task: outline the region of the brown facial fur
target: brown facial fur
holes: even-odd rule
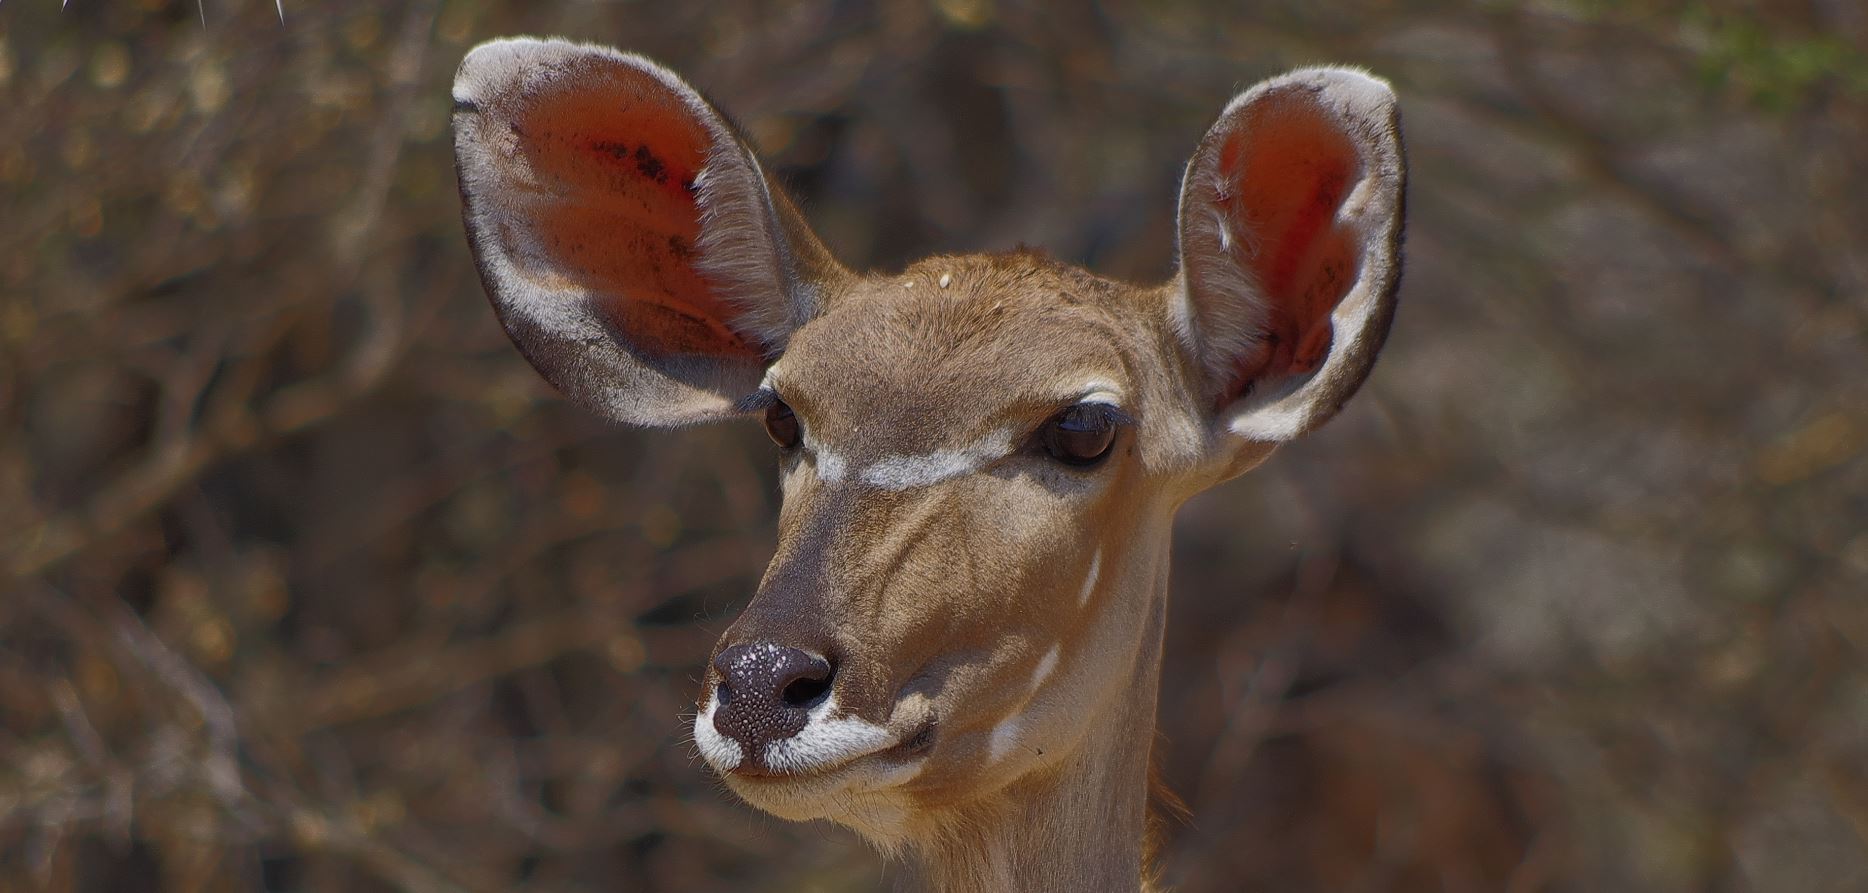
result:
[[[1087,667],[1083,651],[1091,640],[1119,638],[1092,628],[1124,613],[1098,596],[1123,574],[1124,544],[1174,509],[1179,491],[1164,480],[1199,458],[1174,432],[1191,430],[1190,396],[1181,375],[1140,374],[1177,355],[1159,291],[1112,283],[1030,252],[929,259],[898,276],[861,278],[836,296],[828,313],[798,330],[768,380],[804,423],[806,445],[785,460],[780,544],[757,595],[717,647],[769,640],[830,655],[840,667],[837,687],[844,710],[909,737],[931,721],[940,744],[908,789],[924,808],[965,799],[979,789],[982,775],[1014,778],[1043,755],[1067,753],[1070,730],[1035,727],[1010,745],[1033,759],[991,754],[993,730],[1015,711],[1036,712],[1059,697],[1050,687],[1071,672],[1095,675],[1087,689],[1111,688],[1134,669],[1118,659]],[[1062,466],[1036,446],[1039,426],[1084,395],[1087,388],[1121,394],[1120,407],[1138,423],[1123,428],[1107,460],[1091,470]],[[896,461],[965,451],[985,440],[999,444],[962,474],[923,486],[900,487],[865,479],[863,472]],[[1033,673],[1054,647],[1053,670],[1035,687]],[[1093,563],[1100,584],[1081,598]],[[1115,654],[1136,652],[1136,641],[1117,641]]]

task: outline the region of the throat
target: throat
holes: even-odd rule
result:
[[[1042,777],[1026,779],[1006,789],[1001,800],[974,810],[945,827],[938,836],[917,846],[904,890],[973,893],[992,891],[1115,891],[1140,889],[1143,872],[1143,838],[1146,825],[1145,767],[1134,779],[1127,773],[1074,761]]]
[[[1159,674],[1161,630],[1165,614],[1165,577],[1162,573],[1156,598],[1147,600],[1146,630],[1135,658],[1133,684],[1099,706],[1088,733],[1071,757],[1017,780],[1001,790],[957,808],[939,820],[934,833],[912,844],[902,890],[962,893],[1017,891],[1132,891],[1148,889],[1145,841],[1149,829],[1150,769]]]

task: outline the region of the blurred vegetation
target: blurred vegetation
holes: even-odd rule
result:
[[[1171,268],[1173,195],[1182,159],[1233,91],[1291,64],[1342,60],[1388,75],[1402,94],[1414,173],[1404,306],[1375,379],[1333,426],[1183,512],[1161,723],[1166,774],[1195,810],[1166,850],[1166,876],[1182,890],[1855,891],[1868,888],[1868,188],[1868,10],[1854,0],[1600,3],[1280,2],[839,2],[289,3],[221,2],[10,0],[0,7],[0,691],[0,888],[58,890],[871,890],[887,870],[845,833],[769,820],[732,801],[691,756],[682,727],[705,650],[755,583],[773,539],[774,483],[764,438],[749,426],[650,434],[604,426],[551,395],[497,330],[464,249],[448,144],[448,83],[467,47],[498,34],[554,33],[641,50],[687,74],[744,122],[832,246],[852,265],[891,267],[917,254],[1032,244],[1116,277],[1159,278]]]

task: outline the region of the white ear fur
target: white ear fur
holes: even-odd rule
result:
[[[1183,180],[1180,209],[1181,269],[1169,311],[1179,335],[1211,385],[1207,396],[1221,405],[1219,421],[1234,435],[1256,441],[1287,441],[1313,429],[1333,416],[1366,378],[1392,319],[1401,265],[1400,248],[1404,210],[1405,165],[1395,96],[1387,83],[1360,70],[1340,67],[1303,68],[1261,83],[1233,99],[1195,153]],[[1255,254],[1262,234],[1252,230],[1249,220],[1228,219],[1221,206],[1238,195],[1240,185],[1221,164],[1222,146],[1234,138],[1253,140],[1254,111],[1274,103],[1300,110],[1345,138],[1357,156],[1352,179],[1327,225],[1344,234],[1352,248],[1355,278],[1329,313],[1329,351],[1315,370],[1277,380],[1248,381],[1243,395],[1228,393],[1242,359],[1264,349],[1268,318],[1277,313],[1254,271],[1236,258]]]
[[[756,387],[766,361],[783,349],[791,331],[821,311],[821,277],[841,271],[784,198],[770,187],[752,151],[702,97],[674,73],[641,56],[553,39],[516,38],[491,41],[474,48],[462,62],[453,89],[456,157],[470,241],[487,291],[514,341],[547,379],[574,397],[622,421],[647,425],[677,425],[731,415],[737,401]],[[620,108],[626,102],[675,104],[666,110],[705,135],[704,162],[688,184],[700,226],[688,262],[727,308],[718,324],[746,342],[737,351],[646,350],[599,311],[599,301],[633,301],[628,288],[610,289],[580,272],[564,251],[592,252],[587,244],[568,249],[544,221],[580,200],[560,177],[534,168],[520,125],[539,96],[563,96],[582,90],[614,92]],[[665,91],[661,98],[644,99],[644,90]],[[636,250],[620,242],[610,250],[620,253]]]

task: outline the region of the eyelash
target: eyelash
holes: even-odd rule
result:
[[[735,413],[751,415],[762,412],[777,403],[783,402],[773,390],[765,387],[761,387],[740,400],[734,407]]]
[[[1123,427],[1133,423],[1133,419],[1116,406],[1099,402],[1084,402],[1069,405],[1052,414],[1032,435],[1033,449],[1066,466],[1087,470],[1101,465],[1114,450]]]
[[[1136,420],[1121,408],[1114,404],[1099,402],[1085,402],[1072,405],[1097,412],[1108,422],[1113,425],[1119,427],[1134,425]]]

